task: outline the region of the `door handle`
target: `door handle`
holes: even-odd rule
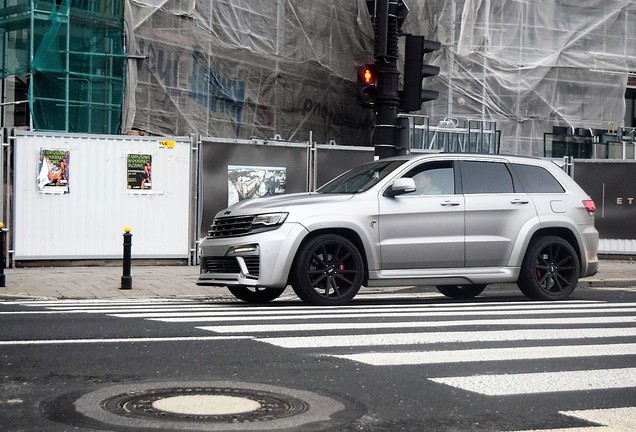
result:
[[[459,202],[455,201],[445,201],[440,204],[443,206],[448,207],[455,206],[459,206],[460,204]]]
[[[529,204],[529,201],[527,200],[517,199],[513,199],[511,202],[511,204],[518,205]]]

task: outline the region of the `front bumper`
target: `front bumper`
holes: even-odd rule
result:
[[[243,286],[254,287],[285,288],[295,253],[303,239],[308,232],[302,225],[295,223],[284,223],[281,227],[275,230],[257,233],[244,236],[221,238],[205,238],[200,246],[200,274],[197,281],[197,285]]]

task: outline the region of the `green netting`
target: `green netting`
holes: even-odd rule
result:
[[[116,134],[119,130],[123,94],[126,59],[123,28],[124,0],[0,0],[4,7],[0,13],[0,26],[8,41],[3,44],[2,60],[2,77],[30,72],[29,102],[34,128],[40,130]]]
[[[49,26],[49,19],[51,12],[55,6],[55,0],[0,0],[0,36],[3,40],[0,44],[0,80],[8,76],[25,74],[29,69],[32,45],[37,48]]]
[[[124,5],[123,0],[63,0],[55,13],[51,14],[49,28],[35,53],[31,66],[32,88],[30,103],[34,125],[37,130],[62,130],[72,132],[107,133],[114,134],[118,132],[120,123],[126,58],[123,42],[123,19]]]

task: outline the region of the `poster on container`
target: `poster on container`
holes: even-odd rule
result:
[[[152,193],[152,154],[127,154],[127,188],[129,191],[141,193]]]
[[[286,167],[270,167],[238,165],[228,165],[228,207],[242,200],[277,195],[285,193],[286,177]]]
[[[70,193],[69,182],[70,151],[67,149],[50,149],[40,148],[37,175],[37,189],[39,193],[60,194]]]

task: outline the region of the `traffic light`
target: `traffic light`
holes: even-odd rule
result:
[[[441,46],[440,42],[432,40],[426,40],[424,36],[408,35],[406,37],[404,63],[404,85],[401,94],[401,102],[400,106],[402,110],[407,112],[420,110],[423,102],[434,100],[438,98],[438,92],[433,90],[422,89],[422,81],[424,78],[439,75],[440,67],[424,64],[424,54],[439,50]]]
[[[359,105],[366,107],[372,107],[377,93],[377,83],[378,79],[377,68],[371,64],[357,66],[357,93]]]

